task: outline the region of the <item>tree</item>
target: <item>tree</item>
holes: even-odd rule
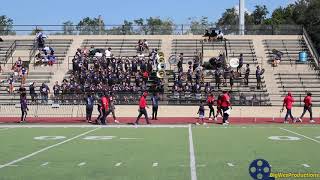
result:
[[[212,27],[213,23],[211,23],[208,21],[208,17],[206,17],[202,16],[200,19],[196,18],[191,18],[187,19],[190,21],[190,29],[188,33],[191,33],[195,35],[199,35],[204,33],[206,29],[208,29],[211,25]]]
[[[10,18],[4,15],[0,16],[0,35],[14,35],[15,33],[15,31],[13,29],[13,20]]]
[[[74,30],[75,32],[75,25],[74,27],[73,22],[69,21],[65,21],[67,22],[63,22],[63,28],[62,26],[63,30],[63,34],[66,35],[73,35],[75,34]]]
[[[257,25],[259,25],[264,23],[264,21],[269,13],[269,12],[266,6],[264,5],[262,6],[258,5],[254,7],[256,8],[255,9],[251,15],[253,18],[253,23]]]
[[[104,34],[105,32],[105,26],[104,21],[100,18],[102,17],[95,18],[85,17],[78,23],[76,28],[79,32],[80,35],[93,35]]]
[[[237,13],[235,8],[230,8],[232,9],[226,9],[226,10],[222,15],[222,16],[217,22],[217,26],[226,26],[230,25],[234,26],[238,24],[238,20],[239,18],[238,13]]]
[[[146,35],[148,34],[148,29],[146,25],[144,23],[144,19],[141,18],[139,19],[134,20],[134,24],[138,27],[136,31],[137,34]]]
[[[163,20],[162,20],[158,17],[152,18],[154,17],[151,17],[146,19],[147,24],[146,25],[147,32],[151,35],[169,35],[173,34],[173,25],[174,25],[173,21],[169,19]]]

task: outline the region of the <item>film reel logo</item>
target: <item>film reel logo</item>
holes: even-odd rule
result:
[[[253,161],[252,161],[249,167],[249,173],[251,177],[255,180],[272,180],[275,178],[271,177],[270,178],[271,168],[271,167],[267,160],[261,159],[257,159]]]

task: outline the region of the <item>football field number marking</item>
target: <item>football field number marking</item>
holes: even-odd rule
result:
[[[315,142],[320,143],[320,141],[317,140],[309,137],[302,134],[300,134],[296,132],[283,128],[279,128],[281,129],[288,132],[292,133],[305,138]]]
[[[309,168],[311,166],[307,164],[302,164],[304,167]]]
[[[234,167],[234,164],[230,163],[228,163],[226,164],[230,167]]]
[[[154,162],[152,166],[155,167],[157,167],[158,166],[158,162]]]
[[[301,139],[299,137],[289,136],[271,136],[269,137],[268,138],[268,139],[280,141],[296,141]]]
[[[116,163],[115,166],[117,167],[121,166],[122,162],[118,162],[120,163]]]
[[[8,166],[12,165],[23,160],[27,159],[36,155],[40,153],[48,150],[58,146],[66,143],[73,140],[85,135],[86,135],[99,129],[101,128],[99,127],[94,129],[93,129],[80,134],[71,138],[55,144],[50,146],[48,146],[32,153],[15,160],[14,160],[3,165],[0,165],[0,169],[1,169]]]

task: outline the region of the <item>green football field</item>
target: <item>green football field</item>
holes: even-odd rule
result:
[[[12,126],[0,126],[0,180],[7,180],[216,180],[248,180],[252,179],[249,174],[249,164],[256,159],[265,159],[270,163],[272,172],[311,173],[320,173],[320,127],[313,125],[284,125],[232,125],[227,127],[221,126],[212,126],[208,127],[183,125],[145,126],[121,126],[105,127],[78,125],[80,126],[55,126],[45,125],[41,127],[28,125]]]

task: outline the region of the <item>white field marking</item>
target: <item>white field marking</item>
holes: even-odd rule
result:
[[[77,165],[79,166],[83,166],[87,163],[86,162],[82,162]]]
[[[311,166],[307,164],[303,164],[301,165],[307,168],[311,167]]]
[[[49,162],[44,162],[46,163],[41,164],[41,166],[45,166],[49,164]]]
[[[53,148],[68,142],[85,135],[97,130],[101,128],[99,127],[97,128],[96,128],[92,130],[90,130],[78,135],[63,141],[50,146],[48,146],[44,148],[32,153],[15,160],[14,160],[3,165],[0,165],[0,169],[14,164],[21,161],[34,156],[40,153]]]
[[[118,138],[121,140],[138,140],[143,139],[145,138]]]
[[[320,139],[320,136],[318,136],[314,138]]]
[[[282,141],[297,141],[301,139],[302,138],[290,136],[271,136],[267,138],[271,140]]]
[[[118,162],[120,163],[116,163],[115,166],[117,167],[121,166],[122,162]]]
[[[234,167],[234,164],[230,163],[228,163],[226,164],[230,167]]]
[[[206,167],[208,165],[204,164],[199,164],[195,167]]]
[[[4,131],[9,129],[13,129],[11,128],[0,128],[0,131]]]
[[[157,167],[158,166],[158,162],[154,162],[152,166],[153,167]]]
[[[86,140],[110,140],[116,137],[117,136],[87,136],[82,139]]]
[[[189,142],[190,150],[189,148],[190,152],[190,166],[191,180],[197,180],[196,167],[196,162],[194,148],[193,141],[192,128],[190,123],[189,128]]]
[[[12,164],[14,165],[9,165],[6,167],[18,167],[20,165],[16,165]],[[0,166],[2,166],[1,164]]]
[[[308,139],[315,142],[320,143],[320,141],[317,140],[309,137],[295,132],[284,128],[279,128],[285,131],[290,132],[292,133],[300,136]]]
[[[25,125],[20,126],[18,125],[0,125],[0,128],[98,128],[96,127],[105,128],[137,128],[135,127],[144,128],[183,128],[187,128],[190,126],[186,125],[145,125],[105,125],[107,126],[91,125],[74,124],[66,125],[56,125],[54,124],[50,125],[42,124],[44,125],[38,124],[27,124]]]
[[[67,138],[64,136],[40,136],[38,137],[34,137],[34,140],[59,140]]]

